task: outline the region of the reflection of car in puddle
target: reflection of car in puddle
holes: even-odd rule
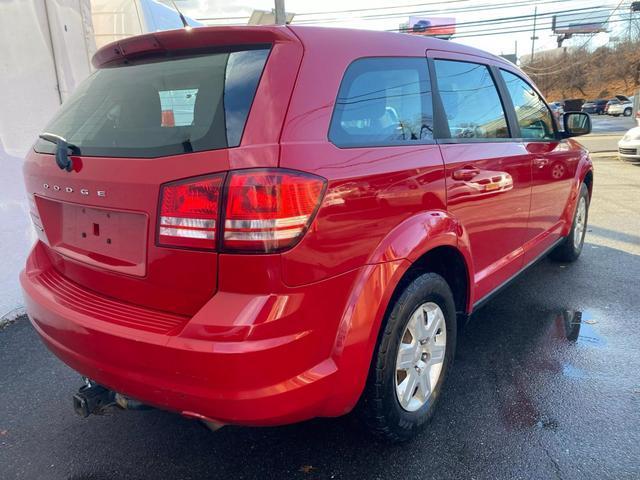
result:
[[[601,347],[606,346],[606,341],[600,336],[592,325],[595,321],[592,320],[590,314],[579,311],[565,311],[555,319],[557,323],[562,322],[565,330],[566,339],[571,342],[576,342],[583,345]]]
[[[562,389],[562,382],[555,379],[562,378],[573,380],[591,379],[600,376],[584,369],[575,354],[581,346],[602,348],[607,344],[592,325],[596,323],[591,313],[572,310],[565,310],[553,315],[551,321],[544,321],[548,326],[544,335],[531,344],[522,358],[509,358],[504,360],[513,363],[512,368],[505,369],[505,377],[499,385],[500,398],[503,403],[503,413],[505,422],[512,428],[526,428],[537,427],[547,429],[554,429],[558,427],[558,421],[552,417],[553,407],[548,412],[538,392],[550,390],[558,391]],[[521,367],[527,365],[526,370]]]

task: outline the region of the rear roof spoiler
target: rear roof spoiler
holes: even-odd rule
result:
[[[285,26],[239,26],[234,27],[200,27],[188,28],[158,32],[135,36],[107,44],[98,50],[92,58],[92,63],[95,68],[101,68],[118,65],[131,59],[152,56],[161,56],[170,52],[189,51],[195,51],[212,47],[245,45],[250,44],[271,44],[283,42],[298,42],[297,37]]]

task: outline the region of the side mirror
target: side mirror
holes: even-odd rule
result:
[[[571,137],[589,134],[592,128],[590,116],[586,113],[580,112],[566,112],[563,118],[564,128],[563,137]]]

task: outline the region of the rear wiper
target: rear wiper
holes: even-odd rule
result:
[[[39,135],[39,137],[44,140],[48,141],[57,145],[55,156],[56,162],[59,168],[69,172],[73,170],[73,163],[69,155],[69,150],[76,154],[80,154],[80,149],[76,146],[70,143],[64,138],[58,135],[46,132]]]

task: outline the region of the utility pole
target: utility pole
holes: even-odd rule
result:
[[[285,25],[286,23],[286,18],[284,0],[275,0],[275,23],[278,25]]]
[[[537,5],[534,10],[533,32],[533,34],[531,38],[532,42],[531,49],[531,57],[530,61],[532,64],[534,59],[535,41],[539,38],[536,36],[537,18]]]

